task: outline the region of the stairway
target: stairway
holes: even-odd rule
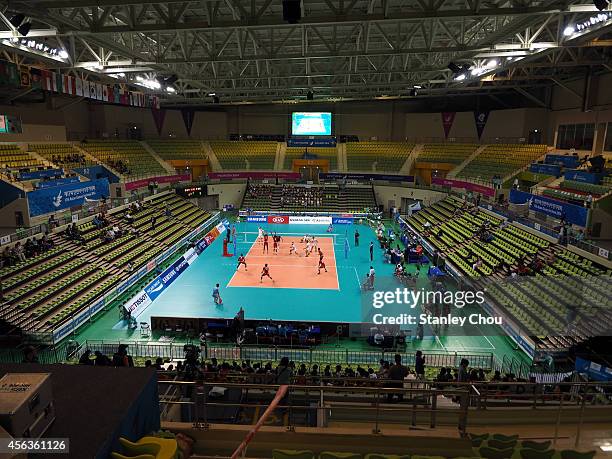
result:
[[[209,142],[202,142],[202,146],[208,158],[209,162],[210,169],[214,171],[219,171],[223,169],[216,155]]]
[[[81,154],[94,163],[102,166],[106,168],[120,179],[120,181],[125,182],[127,177],[119,172],[115,169],[109,165],[101,161],[96,157],[92,155],[83,149],[76,143],[72,143],[71,146]]]
[[[468,164],[482,152],[485,150],[488,145],[482,145],[478,148],[469,156],[461,163],[447,174],[447,177],[452,178],[456,177],[458,173],[462,171]]]
[[[425,144],[416,144],[413,148],[403,165],[400,169],[399,173],[402,175],[409,175],[412,168],[418,157],[423,150]]]
[[[280,142],[277,144],[277,148],[275,157],[274,170],[276,171],[283,170],[286,153],[286,149],[287,147],[285,142]]]
[[[169,175],[177,174],[175,168],[161,158],[147,143],[143,141],[139,141],[140,145],[160,164]]]

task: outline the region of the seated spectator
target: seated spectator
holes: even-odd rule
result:
[[[127,222],[131,224],[132,222],[133,224],[134,219],[129,210],[127,211],[124,217]]]

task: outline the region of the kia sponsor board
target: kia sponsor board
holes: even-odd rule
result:
[[[289,222],[289,217],[287,216],[268,216],[267,219],[267,223],[274,224],[288,224]]]

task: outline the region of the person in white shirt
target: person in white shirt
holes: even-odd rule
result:
[[[375,275],[375,271],[373,267],[374,266],[370,266],[370,270],[369,271],[368,276],[370,283],[370,288],[373,289],[374,287]]]

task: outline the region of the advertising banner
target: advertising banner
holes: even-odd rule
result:
[[[340,173],[321,173],[319,178],[326,180],[337,180],[341,179],[354,180],[380,180],[400,182],[414,182],[414,176],[399,175],[379,174],[360,174],[350,173],[346,174]]]
[[[557,164],[542,164],[534,163],[529,166],[529,171],[537,174],[541,174],[552,175],[558,178],[561,174],[561,166]]]
[[[332,223],[332,216],[289,216],[289,224],[313,224],[328,225]]]
[[[557,164],[569,168],[574,168],[578,167],[579,163],[579,159],[577,157],[570,155],[551,154],[547,154],[544,161],[548,164]]]
[[[181,174],[179,175],[161,176],[155,177],[151,177],[146,179],[142,179],[131,182],[125,184],[126,191],[132,191],[130,190],[146,187],[151,182],[157,182],[158,184],[173,183],[181,181],[191,181],[191,174]]]
[[[317,139],[303,138],[290,138],[287,142],[287,147],[336,147],[336,138],[321,138]]]
[[[268,216],[267,219],[267,223],[274,224],[289,224],[289,217],[287,216]]]
[[[92,181],[75,183],[44,189],[37,190],[27,193],[30,216],[37,216],[42,215],[60,210],[82,205],[86,199],[93,200],[97,200],[104,196],[109,197],[109,183],[107,178]]]
[[[495,188],[488,187],[470,182],[458,180],[441,178],[437,177],[432,177],[432,185],[444,186],[447,187],[460,188],[487,196],[495,196]]]
[[[336,225],[337,224],[349,224],[349,225],[354,223],[354,218],[350,217],[332,217],[332,224]]]
[[[75,168],[74,171],[79,174],[94,180],[102,178],[107,178],[109,181],[109,183],[119,183],[119,178],[109,170],[101,165],[92,165],[92,166],[80,168]]]
[[[296,180],[300,178],[300,174],[292,172],[210,172],[207,177],[212,180],[219,179],[223,180],[224,179],[273,179],[280,178],[278,179]]]
[[[37,183],[37,188],[41,189],[44,188],[50,188],[67,184],[80,182],[79,177],[68,177],[46,181],[41,181]]]
[[[64,173],[63,169],[45,169],[47,170],[25,171],[19,173],[19,177],[20,181],[41,179],[48,178],[61,177]]]
[[[583,227],[587,225],[588,209],[583,207],[546,197],[539,196],[513,189],[510,192],[509,202],[515,204],[529,204],[529,210],[546,214],[557,219],[563,219],[567,222]]]
[[[564,173],[564,178],[567,180],[575,181],[592,184],[599,184],[601,181],[603,175],[596,173],[590,173],[586,171],[582,170],[569,170]]]
[[[254,223],[266,223],[267,221],[267,217],[265,216],[247,216],[246,219],[247,222]]]

